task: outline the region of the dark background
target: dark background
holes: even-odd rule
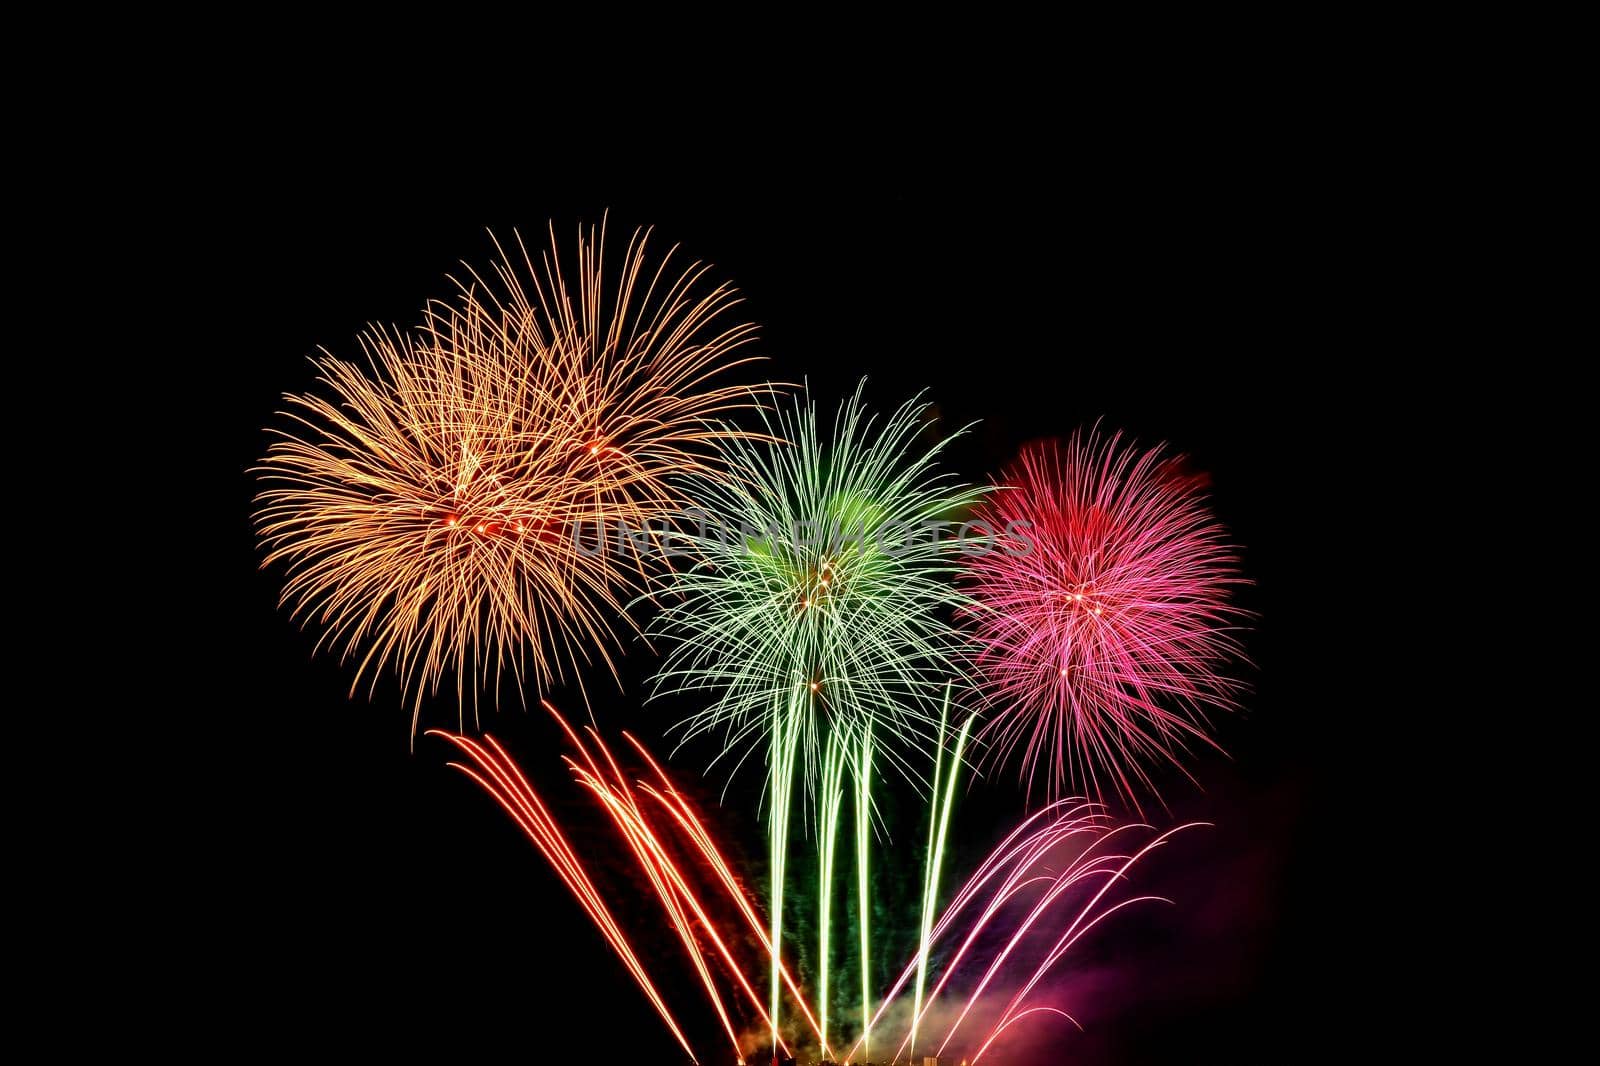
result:
[[[1201,787],[1169,774],[1153,822],[1210,821],[1145,869],[1138,886],[1176,901],[1126,916],[1088,950],[1072,1008],[1087,1032],[1063,1031],[1058,1049],[1016,1061],[1265,1063],[1313,1058],[1347,999],[1338,932],[1350,902],[1333,875],[1346,861],[1333,842],[1341,811],[1330,771],[1350,755],[1320,622],[1325,601],[1356,593],[1326,565],[1330,499],[1339,498],[1320,401],[1343,374],[1341,308],[1361,288],[1332,263],[1343,240],[1336,210],[1275,169],[1175,160],[1167,167],[1109,176],[1091,188],[1042,176],[1023,181],[838,175],[814,185],[734,174],[630,182],[600,179],[577,190],[532,173],[513,190],[468,197],[415,172],[401,186],[352,178],[326,162],[281,168],[228,228],[226,264],[197,253],[219,328],[200,368],[220,399],[216,559],[206,558],[217,599],[206,697],[201,846],[213,855],[205,933],[219,1014],[263,1046],[490,1054],[491,1049],[679,1062],[682,1056],[626,974],[520,833],[471,783],[446,768],[442,744],[412,737],[392,684],[349,699],[350,671],[310,651],[315,640],[275,605],[282,574],[260,571],[251,528],[252,465],[283,393],[312,386],[307,356],[320,344],[343,356],[366,321],[413,323],[425,298],[449,294],[445,273],[490,256],[486,228],[540,240],[548,218],[563,240],[609,207],[614,242],[645,223],[742,289],[773,379],[802,381],[828,406],[864,375],[879,408],[925,388],[947,424],[980,423],[949,450],[949,467],[982,482],[1027,441],[1101,419],[1146,441],[1169,441],[1212,475],[1215,507],[1242,546],[1254,612],[1247,712],[1217,723],[1228,756],[1200,753],[1191,764]],[[568,793],[555,732],[541,712],[508,707],[483,719],[551,795]],[[630,654],[624,693],[591,678],[600,725],[634,730],[664,754],[671,709],[639,705],[648,652]],[[1022,808],[1013,782],[980,781],[957,813],[961,870]],[[722,1040],[687,971],[662,965],[705,1061],[721,1061]],[[733,790],[722,834],[761,854],[752,774]],[[671,763],[681,781],[696,777],[707,752],[690,749]],[[439,699],[425,711],[426,724],[453,725],[454,703]],[[556,690],[550,698],[580,714],[577,695]]]

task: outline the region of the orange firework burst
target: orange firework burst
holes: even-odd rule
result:
[[[706,443],[733,433],[710,420],[758,402],[755,391],[711,380],[747,359],[736,352],[754,337],[750,323],[723,324],[738,299],[729,285],[708,286],[704,264],[669,272],[673,253],[647,268],[645,231],[634,234],[614,278],[604,267],[604,227],[579,233],[575,271],[564,268],[552,231],[550,248],[535,258],[521,240],[484,275],[472,270],[453,300],[429,303],[414,334],[374,327],[358,338],[366,366],[324,356],[314,360],[324,393],[286,396],[292,426],[278,433],[257,471],[263,485],[255,518],[266,565],[282,560],[288,575],[281,599],[300,620],[323,627],[318,644],[358,663],[351,691],[392,667],[412,704],[414,730],[424,691],[436,693],[446,672],[453,672],[460,713],[482,688],[496,694],[503,678],[542,691],[598,656],[613,674],[618,621],[631,626],[622,599],[640,587],[652,541],[638,532],[665,529],[684,507],[667,478],[707,468]],[[629,530],[633,537],[601,537],[601,531]]]

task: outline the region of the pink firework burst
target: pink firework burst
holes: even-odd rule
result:
[[[978,519],[1003,532],[995,549],[970,557],[965,576],[974,601],[977,661],[988,718],[982,733],[991,761],[1018,758],[1030,793],[1041,784],[1048,799],[1079,786],[1100,794],[1103,778],[1137,805],[1136,784],[1154,793],[1147,766],[1166,760],[1175,764],[1195,741],[1216,746],[1208,733],[1207,712],[1233,708],[1240,685],[1222,672],[1229,662],[1243,657],[1237,634],[1245,613],[1230,602],[1231,589],[1243,581],[1226,535],[1206,503],[1207,480],[1162,447],[1142,451],[1116,434],[1107,439],[1093,431],[1029,445],[1003,473],[1004,490],[990,496]]]

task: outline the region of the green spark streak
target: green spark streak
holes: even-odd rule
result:
[[[942,758],[948,717],[949,689],[947,684],[935,750],[934,774],[930,796],[928,838],[925,859],[925,878],[922,902],[922,921],[911,1029],[910,1052],[914,1058],[917,1027],[925,984],[925,973],[929,946],[931,909],[929,898],[934,872]]]
[[[863,1061],[870,1061],[870,1042],[872,1003],[869,957],[870,902],[869,885],[870,797],[870,778],[872,763],[872,731],[870,721],[863,732],[857,765],[856,828],[859,906],[862,1007],[862,1047]]]
[[[819,980],[820,1036],[823,1049],[827,1050],[830,994],[830,933],[837,830],[844,797],[843,777],[850,760],[847,750],[847,742],[837,737],[830,738],[823,766],[823,789],[820,801],[819,938]]]
[[[774,707],[773,716],[770,792],[771,808],[769,822],[772,896],[771,931],[771,1019],[773,1055],[777,1059],[781,978],[781,958],[784,870],[788,841],[790,805],[800,721],[803,714],[801,697],[791,697],[787,709]]]
[[[975,716],[969,716],[960,731],[949,768],[942,806],[939,795],[941,780],[942,752],[949,702],[949,688],[947,684],[944,713],[941,719],[929,813],[929,835],[922,909],[921,941],[918,958],[909,1052],[914,1056],[917,1031],[921,1016],[926,970],[929,959],[933,919],[938,901],[938,888],[943,855],[958,773],[965,745]]]

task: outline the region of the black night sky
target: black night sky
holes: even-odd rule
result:
[[[1146,812],[1156,823],[1209,820],[1143,870],[1139,887],[1174,899],[1109,926],[1084,953],[1073,1009],[1086,1031],[1064,1028],[1025,1061],[1088,1063],[1266,1063],[1304,1060],[1329,1021],[1331,828],[1338,808],[1329,770],[1341,756],[1314,636],[1322,588],[1311,564],[1325,447],[1295,399],[1332,365],[1318,248],[1329,234],[1316,206],[1239,174],[1127,173],[1089,187],[888,173],[780,183],[734,170],[707,180],[548,182],[541,167],[476,197],[410,174],[402,189],[360,179],[355,159],[273,164],[271,193],[217,224],[216,245],[195,259],[214,287],[215,343],[200,371],[222,399],[228,435],[211,443],[219,463],[214,678],[206,721],[217,740],[199,813],[218,857],[211,950],[226,988],[216,1008],[246,1045],[281,1051],[387,1052],[679,1062],[682,1055],[615,959],[512,823],[463,777],[447,769],[441,742],[413,738],[392,683],[350,699],[350,669],[311,651],[316,640],[275,604],[283,573],[260,569],[250,519],[255,486],[246,471],[263,452],[281,393],[309,389],[316,346],[347,356],[366,322],[413,324],[425,299],[451,293],[445,274],[491,255],[486,229],[541,238],[548,219],[564,240],[609,209],[613,241],[644,224],[740,287],[772,380],[805,381],[826,408],[863,376],[879,409],[925,389],[946,425],[979,424],[948,452],[948,464],[971,481],[986,481],[1023,443],[1101,419],[1146,441],[1168,441],[1213,477],[1213,504],[1241,547],[1254,612],[1245,713],[1217,722],[1224,755],[1200,752],[1190,762],[1200,788],[1171,773],[1160,781],[1171,809]],[[636,732],[665,754],[672,707],[641,704],[652,655],[636,646],[626,661],[623,692],[591,674],[598,724]],[[482,718],[551,796],[570,795],[555,729],[541,713],[510,706]],[[1023,809],[1013,780],[980,780],[957,812],[957,872]],[[717,1027],[663,931],[656,954],[705,1063],[727,1058]],[[757,774],[732,788],[720,830],[756,856],[764,846],[754,807]],[[708,752],[688,748],[670,764],[680,780],[696,780]],[[617,900],[618,913],[653,923],[653,899]],[[453,725],[453,698],[426,707],[427,724]],[[577,694],[556,690],[549,697],[581,715]],[[717,798],[721,775],[702,783],[706,803]]]

